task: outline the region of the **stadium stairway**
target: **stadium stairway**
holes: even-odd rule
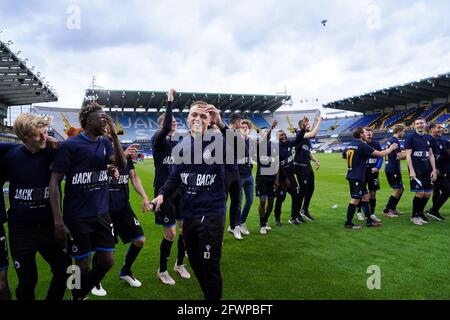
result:
[[[385,120],[385,121],[382,127],[383,129],[387,129],[393,126],[398,123],[402,122],[406,116],[407,116],[412,112],[408,110],[404,110],[406,111],[401,111],[397,113],[391,117]]]
[[[425,109],[426,108],[415,108],[413,112],[406,117],[405,116],[404,123],[406,127],[411,127],[411,126],[415,120],[416,119],[424,113]]]
[[[450,104],[444,104],[438,110],[427,119],[430,122],[445,122],[445,120],[443,121],[442,119],[446,119],[445,116],[445,115],[449,113],[450,105]]]
[[[437,104],[434,104],[424,112],[421,116],[422,117],[426,119],[426,121],[430,121],[431,120],[444,109],[446,105],[441,103]]]

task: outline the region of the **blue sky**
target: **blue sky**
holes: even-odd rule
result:
[[[34,65],[58,91],[60,101],[51,105],[66,107],[79,107],[86,90],[95,74],[98,84],[109,89],[151,90],[165,90],[173,87],[181,91],[250,93],[272,94],[286,89],[293,97],[295,107],[306,108],[318,105],[299,103],[303,99],[319,98],[319,104],[384,87],[450,71],[450,3],[446,1],[398,1],[370,0],[304,1],[289,0],[141,1],[105,1],[101,0],[79,1],[34,1],[1,0],[0,5],[1,41],[14,40],[13,51],[22,51],[21,57],[30,59],[29,66]],[[328,19],[326,28],[319,22]]]

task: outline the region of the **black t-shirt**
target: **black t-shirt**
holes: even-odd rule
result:
[[[251,148],[254,148],[253,143],[249,138],[245,140],[245,156],[243,159],[239,159],[238,161],[240,177],[249,177],[252,173],[252,168],[253,168],[251,156]]]
[[[49,198],[50,166],[54,159],[56,153],[56,149],[43,149],[36,153],[32,153],[23,145],[16,145],[3,155],[1,160],[2,166],[6,179],[10,181],[9,188],[9,197],[10,207],[8,211],[8,220],[25,224],[53,224],[53,218]]]
[[[398,144],[398,148],[397,148],[392,152],[386,156],[385,167],[385,171],[391,173],[399,173],[401,170],[400,160],[397,157],[400,152],[401,154],[401,149],[399,140],[395,137],[393,135],[387,142],[387,147],[385,148],[389,148],[394,143]]]
[[[205,162],[211,157],[215,157],[215,150],[209,150],[210,142],[206,141],[201,141],[203,155],[202,164],[195,164],[194,151],[187,155],[183,155],[184,159],[190,156],[190,163],[174,164],[171,167],[170,175],[165,185],[159,192],[167,198],[179,186],[181,195],[180,204],[180,214],[184,217],[194,217],[216,215],[225,215],[226,201],[225,178],[225,166],[223,163],[219,164],[206,164]],[[183,139],[180,146],[182,150],[195,150],[194,143],[194,138],[190,136]]]
[[[421,173],[426,174],[431,172],[431,165],[429,159],[430,154],[428,149],[432,148],[433,141],[431,136],[426,134],[421,135],[416,132],[408,135],[405,139],[405,149],[407,150],[411,149],[412,153],[411,157],[413,166],[416,174]]]
[[[127,166],[123,169],[119,168],[119,177],[115,178],[110,176],[108,177],[109,191],[109,211],[121,211],[129,205],[129,189],[128,185],[129,179],[129,172],[135,168],[131,157],[127,159]]]
[[[299,144],[295,146],[295,150],[294,163],[296,165],[309,165],[311,160],[311,144],[310,139],[305,138],[301,140]]]
[[[53,163],[52,172],[64,173],[66,177],[65,188],[65,193],[63,207],[63,216],[65,221],[71,221],[84,218],[94,217],[109,212],[108,179],[107,170],[108,158],[114,155],[112,143],[107,139],[103,137],[98,137],[94,142],[82,133],[80,135],[70,138],[62,143]]]
[[[450,149],[450,141],[446,140],[441,137],[435,137],[437,138],[433,138],[432,150],[435,157],[436,162],[436,166],[440,173],[450,173],[450,158],[448,154],[448,150]]]
[[[347,177],[348,180],[355,180],[364,181],[365,179],[366,166],[367,162],[374,150],[372,147],[358,139],[354,139],[347,147],[344,152],[345,156],[346,156],[348,168]]]

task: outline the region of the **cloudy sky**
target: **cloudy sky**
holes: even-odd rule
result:
[[[450,1],[372,0],[301,1],[297,0],[193,0],[178,1],[54,0],[0,0],[0,40],[14,40],[13,52],[22,51],[21,57],[30,59],[29,66],[34,65],[58,91],[60,101],[51,105],[65,107],[79,107],[94,75],[97,79],[97,84],[108,89],[151,90],[165,90],[172,87],[182,91],[272,94],[286,90],[293,96],[294,107],[306,108],[369,91],[450,71]],[[313,105],[300,100],[320,99]],[[320,21],[324,19],[329,20],[325,28]]]

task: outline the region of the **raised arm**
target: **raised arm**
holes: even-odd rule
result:
[[[176,92],[173,88],[167,93],[167,106],[166,111],[164,117],[162,128],[155,133],[155,135],[154,142],[156,146],[162,144],[165,140],[168,135],[172,130],[173,108],[173,103]]]
[[[372,152],[372,156],[375,157],[384,157],[392,152],[397,148],[398,148],[398,144],[395,143],[390,146],[390,147],[386,149],[381,151],[375,150]]]
[[[309,132],[305,133],[304,137],[307,138],[314,138],[317,134],[319,131],[320,126],[322,119],[322,117],[320,116],[314,128]]]

